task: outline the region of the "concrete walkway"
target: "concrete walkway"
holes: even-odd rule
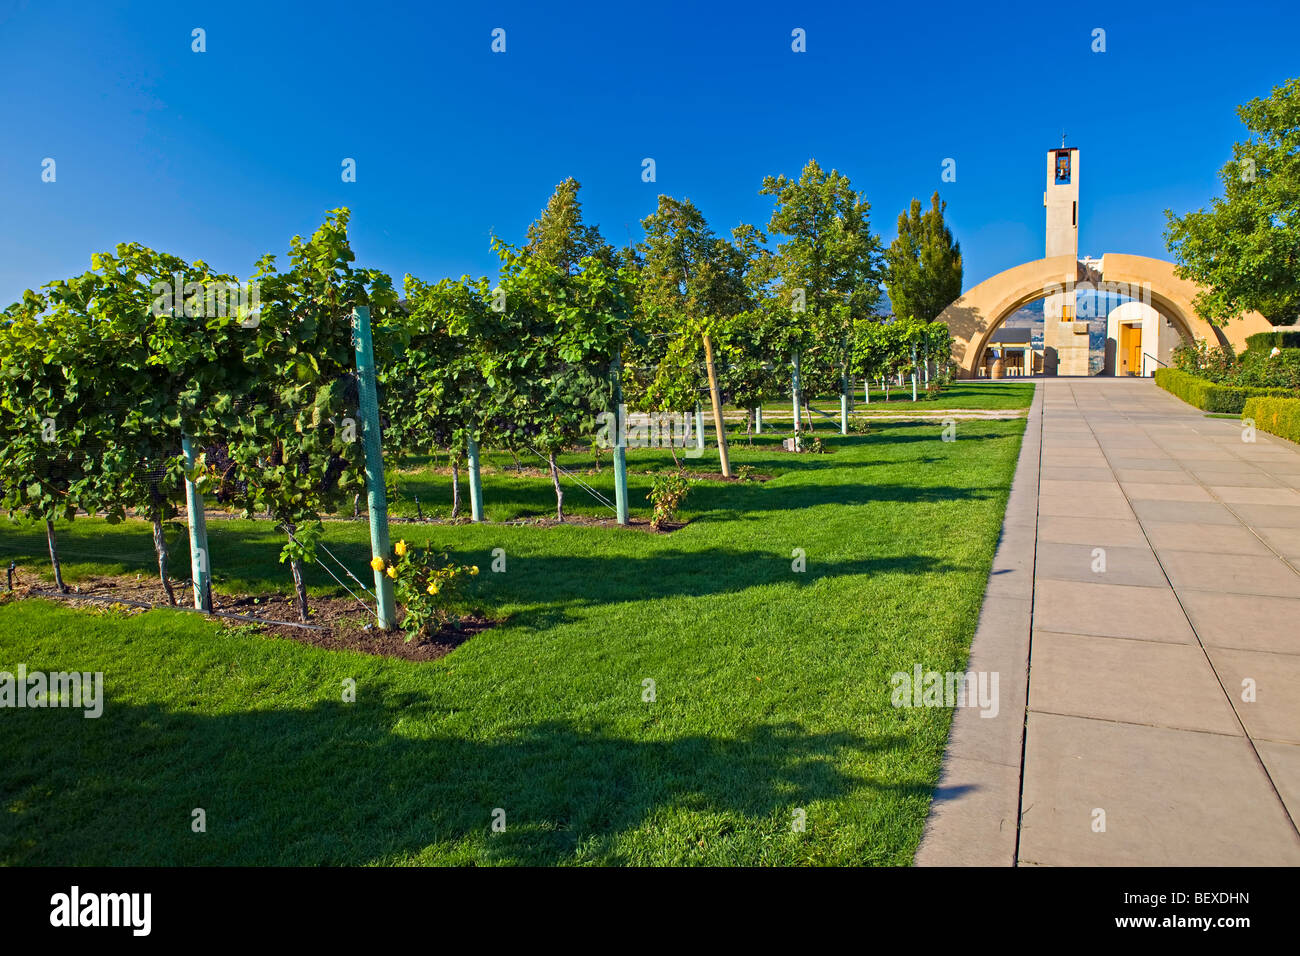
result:
[[[1300,518],[1300,448],[1261,432],[1248,443],[1238,421],[1209,418],[1143,379],[1040,379],[969,666],[1000,674],[1000,710],[992,719],[973,707],[957,708],[941,779],[916,861],[918,865],[1300,865]]]

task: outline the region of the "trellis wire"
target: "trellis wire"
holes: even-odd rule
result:
[[[555,464],[556,470],[572,478],[575,482],[606,507],[618,514],[615,505],[589,485],[584,482],[573,473],[569,472],[557,463]],[[527,445],[528,448],[549,465],[551,460],[530,445]]]
[[[373,610],[368,603],[361,599],[336,576],[324,562],[320,562],[320,566],[339,586],[344,588],[353,598],[358,603],[369,613],[373,615],[378,619],[377,611]],[[329,551],[322,542],[320,546],[329,557],[333,559],[346,574],[359,584],[362,590],[373,597],[372,593],[352,574],[350,570]],[[282,525],[281,529],[296,543],[301,544],[287,525]]]

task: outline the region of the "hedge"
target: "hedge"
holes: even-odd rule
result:
[[[1247,350],[1261,352],[1269,352],[1273,347],[1284,348],[1300,348],[1300,329],[1295,330],[1277,330],[1252,334],[1246,338]]]
[[[1243,412],[1243,419],[1249,418],[1254,420],[1256,428],[1300,444],[1300,398],[1253,397],[1247,400]]]
[[[1173,368],[1164,368],[1155,370],[1154,377],[1156,384],[1189,404],[1211,413],[1241,414],[1248,398],[1259,397],[1295,398],[1295,391],[1282,388],[1250,388],[1221,385]]]

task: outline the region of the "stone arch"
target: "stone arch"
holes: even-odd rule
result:
[[[1175,275],[1173,263],[1148,257],[1110,253],[1102,258],[1100,272],[1093,272],[1070,256],[1050,257],[1021,264],[996,275],[971,288],[941,313],[937,320],[947,323],[954,339],[953,356],[958,365],[960,378],[972,377],[992,333],[1015,311],[1031,302],[1080,283],[1092,282],[1102,289],[1122,287],[1140,291],[1155,309],[1172,320],[1184,337],[1204,339],[1214,344],[1230,344],[1239,351],[1245,347],[1246,336],[1272,328],[1262,314],[1251,312],[1223,327],[1212,326],[1198,315],[1193,304],[1198,286]]]

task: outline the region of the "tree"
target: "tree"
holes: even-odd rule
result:
[[[249,336],[242,323],[250,317],[249,296],[239,294],[234,278],[213,274],[204,262],[191,263],[132,242],[92,257],[92,271],[70,282],[50,283],[50,293],[78,307],[88,335],[100,352],[113,355],[112,363],[91,357],[93,389],[109,423],[98,465],[104,473],[105,489],[100,505],[109,521],[120,521],[132,510],[151,524],[160,579],[170,603],[176,603],[168,572],[169,558],[163,523],[177,516],[187,474],[181,439],[193,429],[193,419],[205,390],[195,386],[201,375],[212,385],[211,367],[234,369],[243,363],[242,347]]]
[[[847,393],[850,356],[849,342],[854,321],[874,312],[879,298],[880,240],[870,229],[870,204],[854,190],[848,177],[832,169],[828,174],[813,160],[808,161],[798,180],[766,176],[759,194],[777,197],[768,228],[770,234],[786,237],[777,247],[777,268],[784,297],[800,321],[792,330],[793,358],[796,374],[800,374],[800,353],[817,342],[835,359],[832,365],[840,372],[841,386]],[[796,395],[796,431],[800,396]]]
[[[96,466],[109,427],[92,387],[82,378],[90,357],[99,354],[75,308],[53,296],[27,290],[22,301],[6,308],[0,330],[0,487],[4,509],[12,516],[19,513],[44,523],[56,588],[64,591],[54,523],[56,519],[72,520],[79,509],[96,510],[105,493],[103,474]]]
[[[886,323],[873,317],[855,321],[853,356],[853,368],[869,379],[879,376],[884,379],[886,401],[888,401],[890,378],[910,363],[913,343],[919,339],[916,325],[907,320],[896,319]]]
[[[460,505],[459,472],[470,440],[482,440],[490,399],[481,370],[477,337],[486,323],[491,295],[488,280],[464,278],[429,284],[407,274],[404,285],[409,311],[397,311],[383,327],[377,341],[379,378],[384,396],[386,444],[396,452],[415,448],[432,451],[443,447],[450,450],[453,484],[452,518],[458,517]]]
[[[289,538],[280,559],[290,564],[301,620],[307,621],[308,605],[301,564],[314,560],[316,544],[323,531],[319,513],[332,509],[354,488],[364,484],[364,448],[357,434],[359,414],[351,315],[357,306],[370,305],[379,325],[397,305],[389,277],[379,272],[351,267],[354,256],[347,239],[348,209],[334,210],[309,241],[296,236],[291,240],[288,271],[278,271],[270,254],[260,259],[255,277],[261,287],[261,320],[245,348],[245,360],[255,374],[241,395],[224,395],[215,405],[225,416],[225,428],[213,437],[224,438],[242,486],[235,497],[247,513],[266,512],[284,528]]]
[[[501,261],[501,277],[494,295],[504,296],[504,309],[488,312],[481,337],[481,370],[490,394],[489,416],[495,420],[495,430],[509,446],[536,450],[549,464],[557,501],[556,520],[563,521],[563,496],[557,457],[562,448],[595,431],[596,417],[614,403],[610,367],[627,337],[632,307],[629,276],[594,257],[584,257],[569,274],[537,253],[515,249],[496,239],[492,244]]]
[[[1269,97],[1253,99],[1236,110],[1250,136],[1232,146],[1233,157],[1219,171],[1225,195],[1214,198],[1208,211],[1203,208],[1179,217],[1166,209],[1166,243],[1177,261],[1176,274],[1203,286],[1193,302],[1199,313],[1213,323],[1227,322],[1251,310],[1260,312],[1274,325],[1293,325],[1300,314],[1300,78],[1294,78],[1273,89]]]
[[[677,369],[690,363],[702,345],[723,477],[731,477],[714,345],[727,337],[728,322],[747,308],[748,295],[744,280],[745,255],[738,247],[715,235],[698,209],[689,201],[661,195],[656,212],[642,221],[647,236],[638,249],[641,262],[640,289],[645,310],[655,331],[668,336]]]
[[[585,225],[582,220],[581,205],[578,194],[582,184],[570,176],[558,185],[539,218],[530,225],[527,231],[527,251],[554,265],[569,276],[583,258],[592,257],[611,267],[617,267],[616,255],[612,246],[605,241],[597,227]]]
[[[774,288],[777,277],[775,256],[766,248],[767,237],[753,225],[743,224],[733,229],[733,243],[742,254],[749,307],[737,315],[730,324],[730,336],[724,352],[720,379],[722,392],[731,401],[746,409],[747,434],[752,434],[756,408],[765,403],[779,400],[783,395],[785,366],[790,352],[790,330],[792,325],[788,305],[783,306]]]
[[[944,220],[946,204],[941,202],[937,191],[933,194],[930,209],[922,214],[920,200],[912,199],[909,213],[899,214],[898,235],[885,252],[884,280],[895,314],[911,316],[925,322],[933,322],[943,310],[960,296],[963,274],[961,250]]]

